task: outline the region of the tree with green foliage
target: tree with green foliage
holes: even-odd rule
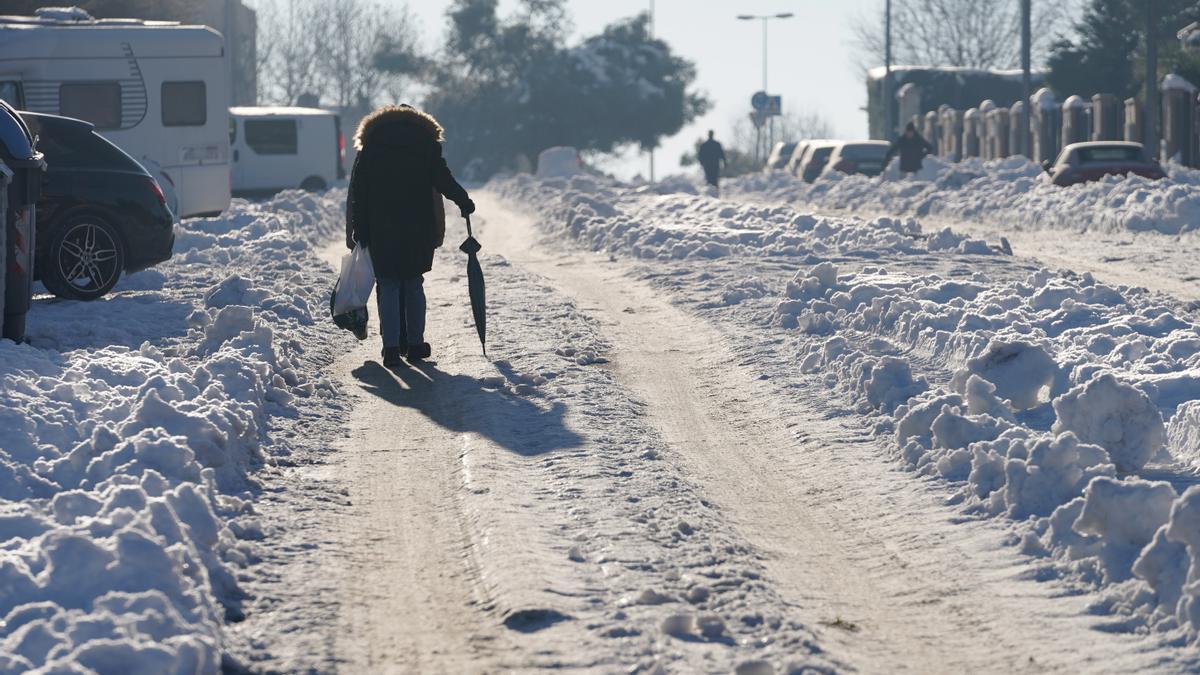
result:
[[[575,45],[567,45],[569,24],[562,0],[522,0],[512,15],[500,17],[497,0],[457,0],[448,13],[450,25],[445,56],[426,69],[430,92],[425,106],[448,127],[446,154],[450,163],[478,180],[502,171],[529,167],[541,151],[552,146],[573,146],[582,151],[610,152],[631,145],[650,148],[708,110],[709,102],[691,89],[696,76],[693,64],[675,55],[665,42],[650,37],[646,15],[618,22]]]
[[[1144,0],[1091,0],[1075,28],[1075,39],[1059,41],[1053,49],[1047,64],[1050,69],[1049,84],[1062,97],[1075,94],[1087,97],[1097,93],[1111,93],[1124,98],[1135,96],[1143,90],[1146,35],[1146,6]],[[1176,37],[1178,31],[1194,21],[1200,20],[1200,5],[1193,0],[1157,0],[1158,21],[1153,36],[1159,47],[1159,76],[1175,71],[1200,85],[1200,68],[1197,59],[1182,50]]]

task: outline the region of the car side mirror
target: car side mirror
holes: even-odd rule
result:
[[[1050,160],[1043,160],[1041,164],[1043,171],[1047,173],[1051,173],[1052,165]]]

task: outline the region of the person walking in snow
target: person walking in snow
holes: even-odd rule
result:
[[[718,188],[722,166],[727,160],[721,144],[714,139],[715,134],[711,129],[708,133],[708,140],[701,144],[698,150],[698,159],[704,171],[706,180],[711,186]]]
[[[885,159],[885,166],[898,154],[900,158],[900,170],[903,175],[910,175],[918,172],[922,169],[924,157],[934,152],[932,145],[921,136],[913,123],[909,121],[903,134],[892,142]]]
[[[381,107],[360,121],[353,142],[359,152],[353,166],[348,196],[346,245],[351,249],[359,242],[368,249],[377,280],[376,292],[383,345],[382,356],[385,367],[399,366],[405,357],[411,362],[431,357],[431,347],[425,340],[426,299],[422,276],[431,270],[435,249],[443,244],[445,229],[442,195],[454,202],[465,218],[476,210],[467,192],[453,177],[443,156],[444,128],[430,115],[407,105]]]

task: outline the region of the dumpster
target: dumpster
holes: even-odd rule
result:
[[[31,303],[35,252],[36,203],[40,195],[45,169],[42,155],[35,150],[33,135],[12,107],[0,99],[0,159],[13,174],[7,189],[7,205],[4,211],[4,227],[6,231],[3,323],[0,337],[22,342],[25,335],[25,319]]]

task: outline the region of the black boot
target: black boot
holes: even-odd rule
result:
[[[430,358],[431,354],[431,346],[427,343],[422,343],[418,345],[411,345],[408,347],[407,358],[410,362],[415,362],[424,360]]]
[[[398,367],[403,364],[402,358],[404,354],[403,349],[399,347],[384,347],[382,351],[383,367],[390,368]]]

